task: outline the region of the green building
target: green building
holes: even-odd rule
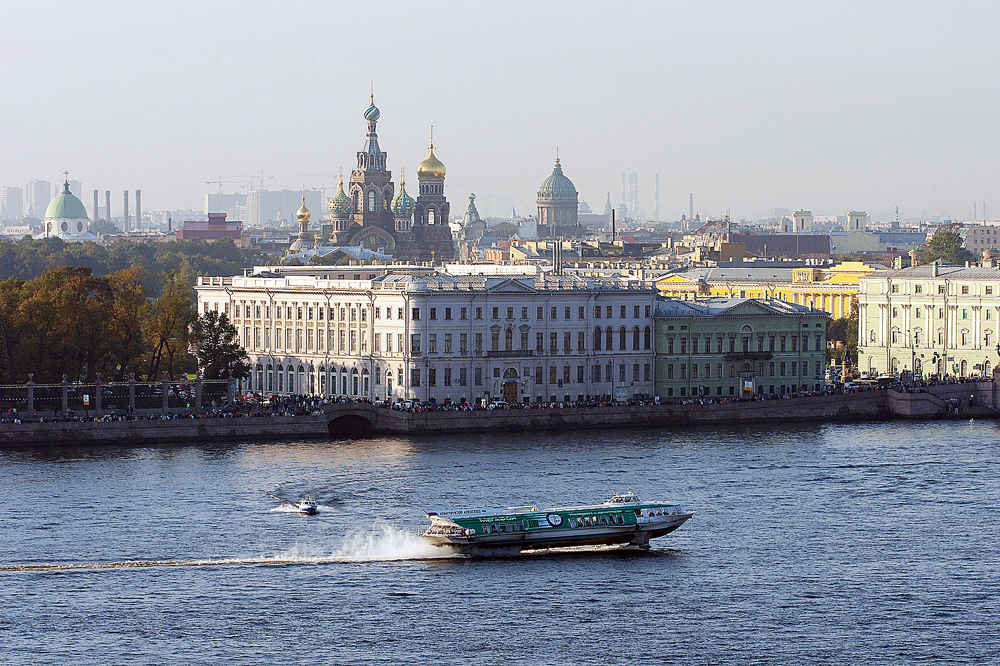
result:
[[[712,298],[698,301],[658,300],[654,319],[655,339],[655,394],[664,400],[687,397],[729,397],[788,393],[803,390],[822,390],[824,381],[827,312],[774,299],[734,298]]]

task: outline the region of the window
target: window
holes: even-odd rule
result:
[[[597,318],[601,318],[601,308],[599,305],[594,307],[594,317]]]
[[[411,387],[419,387],[421,379],[420,374],[420,369],[415,368],[411,370],[411,379],[410,383]]]
[[[945,285],[938,285],[938,289],[937,293],[940,294],[944,294],[946,293],[946,289]]]
[[[542,367],[537,365],[534,370],[534,384],[542,384],[543,380]]]
[[[594,329],[594,351],[601,351],[602,347],[602,330],[599,326]]]
[[[651,306],[647,305],[645,307],[645,317],[647,318],[651,316]]]
[[[667,378],[669,379],[673,379],[674,377],[674,365],[672,364],[668,364],[667,367]]]
[[[524,305],[521,309],[521,319],[523,320],[528,319],[528,308]]]
[[[445,311],[445,320],[451,320],[452,318],[452,308],[446,306]]]
[[[582,320],[585,319],[585,307],[583,306],[579,306],[578,311],[578,319]]]
[[[475,347],[475,353],[480,354],[483,352],[483,334],[478,332],[475,335],[474,343]]]
[[[580,364],[577,368],[577,383],[584,384],[584,366]]]
[[[626,317],[626,308],[625,304],[620,306],[619,317],[625,319]]]
[[[544,352],[544,334],[540,332],[536,332],[535,350],[538,352]]]
[[[554,353],[558,351],[558,333],[552,332],[549,336],[549,348],[550,352]]]
[[[557,307],[551,307],[550,310],[550,319],[552,320],[556,320],[557,318]]]
[[[459,353],[464,355],[468,353],[468,333],[460,333],[460,341]]]
[[[536,307],[536,313],[535,318],[539,320],[543,319],[543,307],[539,306],[540,307]]]
[[[499,330],[491,331],[491,351],[499,351]]]
[[[421,353],[421,345],[420,334],[411,334],[411,354],[418,355]]]
[[[612,318],[612,314],[613,308],[611,305],[607,305],[609,306],[606,306],[606,318]]]
[[[492,320],[498,320],[499,318],[499,307],[493,307],[492,310]]]
[[[640,307],[639,305],[635,305],[634,307],[633,305],[633,318],[639,318],[640,316]]]
[[[403,309],[404,308],[400,307],[397,310],[397,319],[402,320],[403,318]]]
[[[514,308],[511,306],[506,308],[506,320],[510,320],[514,319]]]
[[[411,319],[417,321],[415,320],[420,320],[420,308],[418,307],[413,307],[411,311]]]
[[[474,382],[475,386],[482,386],[482,368],[477,366],[474,370]]]
[[[436,386],[436,369],[431,367],[428,371],[428,386]]]
[[[586,342],[585,333],[581,330],[577,335],[577,351],[583,353],[586,349]]]
[[[964,284],[961,288],[961,294],[964,295],[968,295],[969,293],[969,286],[965,285]]]
[[[475,319],[478,320],[482,320],[483,318],[482,309],[481,307],[477,307],[475,311]]]
[[[568,321],[571,317],[571,308],[569,307],[565,307],[564,310],[564,319]]]
[[[572,351],[572,333],[566,331],[563,335],[563,348],[564,352],[568,353]]]
[[[461,386],[467,386],[467,368],[463,366],[459,370],[459,377],[458,384]]]
[[[452,371],[450,367],[444,368],[444,386],[452,386]]]
[[[891,287],[891,292],[894,293],[898,293],[899,291],[899,285],[897,284],[892,284]]]
[[[988,295],[992,295],[993,293],[993,287],[991,286],[985,286],[985,294]]]
[[[452,353],[452,334],[447,332],[444,336],[444,353]]]
[[[917,294],[921,294],[922,292],[922,285],[918,284],[914,286],[914,293]]]
[[[467,308],[464,307],[460,309],[460,319],[464,321],[465,320],[467,320]]]
[[[429,316],[430,320],[437,320],[437,308],[433,307],[431,307],[429,312]]]

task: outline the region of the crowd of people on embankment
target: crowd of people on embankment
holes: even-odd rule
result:
[[[503,401],[445,402],[408,400],[382,401],[352,397],[321,397],[305,395],[262,396],[258,394],[245,396],[234,405],[213,402],[199,414],[189,409],[177,412],[140,414],[131,409],[119,410],[97,417],[89,414],[81,415],[72,410],[63,418],[56,412],[28,415],[13,408],[0,417],[0,423],[53,422],[94,422],[147,421],[190,419],[266,418],[320,415],[326,406],[332,403],[370,404],[382,408],[413,413],[428,412],[459,412],[464,411],[584,408],[613,408],[631,406],[664,405],[717,404],[793,399],[818,396],[885,390],[890,387],[873,384],[850,384],[828,385],[823,391],[802,391],[742,396],[695,396],[665,399],[651,398],[637,398],[622,400],[599,397],[575,401],[553,401],[509,403]],[[946,385],[992,382],[992,378],[951,378],[940,380],[913,381],[891,386],[896,390],[909,393],[926,393],[928,387]]]

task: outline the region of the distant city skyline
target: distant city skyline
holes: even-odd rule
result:
[[[700,214],[760,220],[773,208],[808,209],[821,216],[865,209],[874,219],[927,217],[966,219],[1000,197],[1000,128],[993,119],[999,66],[991,48],[1000,20],[1000,7],[982,1],[952,5],[848,2],[826,7],[765,3],[632,2],[625,12],[590,3],[480,5],[380,3],[375,24],[367,6],[305,3],[289,11],[264,2],[173,3],[137,13],[125,2],[61,6],[55,16],[46,5],[20,3],[6,11],[0,32],[7,54],[1,73],[7,103],[0,137],[7,159],[0,161],[0,185],[19,188],[36,179],[60,185],[64,169],[85,186],[81,199],[90,209],[93,188],[114,193],[113,211],[125,189],[143,191],[143,210],[202,209],[205,194],[219,189],[205,181],[238,181],[223,190],[240,193],[255,173],[267,189],[336,189],[337,171],[349,172],[365,137],[363,114],[372,84],[382,116],[378,134],[395,181],[402,167],[411,175],[424,156],[432,124],[437,154],[447,167],[446,193],[458,215],[473,191],[485,216],[530,215],[539,184],[550,174],[557,149],[566,174],[593,211],[602,212],[607,194],[620,204],[621,173],[639,174],[640,208],[653,215],[653,177],[659,174],[659,217],[672,221],[687,213],[690,192]],[[49,104],[54,91],[70,103]]]

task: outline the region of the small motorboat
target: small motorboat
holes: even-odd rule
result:
[[[307,515],[315,515],[318,511],[318,505],[316,501],[310,497],[307,496],[302,498],[296,503],[294,505],[300,513]]]

